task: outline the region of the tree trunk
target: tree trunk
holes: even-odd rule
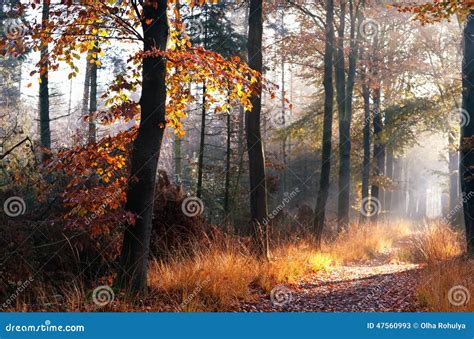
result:
[[[387,147],[386,152],[386,175],[392,182],[394,181],[393,172],[394,161],[393,148],[391,147]],[[389,188],[386,192],[384,196],[384,203],[385,209],[390,217],[392,210],[392,188]]]
[[[334,22],[334,4],[333,0],[326,0],[325,46],[324,59],[324,78],[323,83],[325,92],[324,109],[323,135],[322,146],[322,161],[318,195],[315,209],[314,228],[317,244],[320,248],[325,219],[325,210],[329,192],[330,178],[332,141],[333,103],[334,98],[333,79],[333,55],[334,33],[333,20]]]
[[[247,111],[245,115],[248,154],[249,158],[250,194],[251,216],[254,250],[257,256],[264,258],[269,258],[268,237],[267,206],[265,164],[264,152],[260,128],[261,106],[261,100],[262,88],[260,85],[257,92],[252,95],[251,102],[253,107],[252,111]],[[249,19],[248,46],[248,63],[251,68],[261,73],[263,69],[262,60],[263,16],[262,6],[263,0],[250,0]]]
[[[370,91],[369,87],[365,81],[365,76],[362,89],[362,94],[364,102],[364,116],[363,139],[363,153],[362,176],[362,201],[365,202],[369,199],[369,190],[370,168],[370,143],[371,145],[370,136],[371,124],[370,109]],[[360,218],[361,221],[366,221],[367,217],[365,212],[364,214],[361,209]]]
[[[353,1],[349,0],[350,28],[350,47],[348,59],[348,66],[347,83],[343,82],[341,86],[345,86],[342,92],[343,97],[342,102],[343,108],[342,115],[340,110],[339,129],[339,153],[340,157],[339,176],[338,213],[338,222],[339,228],[344,228],[349,224],[350,218],[350,202],[351,168],[351,137],[350,133],[352,118],[352,109],[353,91],[355,82],[356,68],[358,53],[358,38],[355,37],[356,27],[359,22],[359,9],[354,9]],[[344,29],[344,25],[341,24],[339,36],[340,42],[338,42],[338,59],[342,60],[337,73],[341,72],[342,74],[338,76],[336,74],[336,79],[340,77],[344,80],[344,52],[343,47]],[[341,14],[341,23],[344,21],[344,10]],[[341,4],[341,12],[343,7],[343,1]]]
[[[474,109],[474,41],[472,38],[474,35],[474,11],[471,11],[467,18],[467,22],[464,31],[464,57],[462,71],[462,107],[471,119],[471,123],[461,125],[461,154],[460,167],[461,185],[463,197],[464,218],[466,233],[467,248],[469,256],[474,256],[474,199],[471,198],[474,193],[474,182],[473,178],[474,172],[474,152],[472,152],[474,141]]]
[[[285,56],[281,54],[281,65],[280,63],[281,71],[281,127],[284,128],[286,127],[286,118],[285,95]],[[281,186],[280,190],[282,199],[284,194],[287,190],[287,173],[288,169],[287,164],[287,152],[286,148],[287,144],[287,135],[288,134],[284,133],[282,144],[283,170],[281,174]],[[281,11],[280,21],[280,25],[283,32],[285,31],[284,19],[285,17],[285,12]],[[284,35],[280,36],[283,40]]]
[[[41,48],[40,54],[42,71],[41,69],[39,92],[40,138],[40,144],[42,148],[41,153],[42,162],[50,158],[51,143],[50,116],[49,111],[49,77],[48,79],[49,57],[48,44],[44,44]],[[47,25],[49,20],[50,0],[43,0],[42,17],[42,21],[43,27]]]
[[[449,211],[453,211],[457,210],[456,206],[460,203],[459,191],[459,179],[458,172],[459,156],[456,143],[455,136],[455,131],[451,130],[448,133],[448,159],[449,181]],[[452,224],[456,224],[459,219],[459,214],[457,213],[455,217],[451,220]]]
[[[337,30],[335,58],[334,67],[336,94],[339,122],[339,154],[338,191],[338,231],[348,222],[348,199],[349,189],[347,186],[350,175],[350,169],[347,168],[348,164],[348,154],[350,158],[350,136],[349,139],[347,133],[350,126],[346,118],[346,90],[345,67],[344,44],[345,20],[346,10],[345,1],[340,1],[340,21]]]
[[[225,182],[224,205],[224,212],[226,219],[229,215],[230,211],[230,187],[231,153],[231,134],[232,130],[231,121],[231,113],[229,112],[226,118],[227,130],[227,134],[226,157],[226,167]]]
[[[392,215],[399,217],[403,214],[401,212],[402,190],[402,158],[403,157],[399,156],[394,158],[393,175],[393,184],[392,199],[392,204],[390,210],[392,211]]]
[[[81,121],[81,128],[84,127],[85,120],[84,119],[88,113],[89,111],[90,99],[90,90],[91,72],[91,68],[92,64],[90,62],[91,57],[92,59],[92,55],[91,51],[88,51],[86,59],[86,65],[84,83],[82,102]]]
[[[181,183],[182,177],[182,154],[181,150],[182,144],[181,138],[176,134],[174,136],[174,159],[175,179],[177,183]]]
[[[93,50],[93,58],[88,62],[92,61],[90,68],[90,94],[89,117],[89,122],[88,124],[89,128],[88,133],[88,137],[89,143],[96,143],[96,127],[95,118],[97,111],[97,74],[98,68],[96,63],[97,59],[98,50],[97,45],[97,41],[95,46]]]
[[[204,163],[205,140],[206,118],[206,86],[204,82],[203,84],[202,103],[201,120],[200,143],[198,162],[198,174],[196,194],[198,198],[201,198],[202,194],[203,169]]]
[[[131,178],[127,192],[127,201],[125,209],[137,216],[136,223],[126,227],[120,261],[121,267],[118,273],[117,282],[118,286],[133,292],[138,292],[146,290],[146,283],[153,208],[157,166],[166,122],[165,118],[166,88],[166,60],[161,57],[148,57],[143,60],[142,81],[142,93],[140,101],[141,111],[140,123],[131,155]],[[144,33],[144,52],[156,49],[164,51],[167,45],[169,30],[166,0],[144,1],[142,26]]]
[[[374,160],[374,175],[378,180],[383,175],[385,160],[385,148],[381,139],[382,130],[383,130],[382,114],[380,108],[380,87],[374,89],[374,96],[373,101],[374,105],[373,116],[374,140],[373,152]],[[372,197],[375,201],[378,201],[377,205],[383,208],[381,195],[381,191],[378,183],[377,182],[372,185],[371,193]],[[373,214],[372,219],[373,221],[377,221],[378,217],[378,212],[382,211],[377,211]]]

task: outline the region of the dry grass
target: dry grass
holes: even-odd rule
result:
[[[430,311],[441,312],[474,312],[474,296],[471,296],[474,290],[474,281],[473,277],[474,265],[474,260],[453,259],[443,263],[430,265],[426,269],[420,284],[417,289],[418,299],[421,305],[425,307]]]
[[[224,235],[204,245],[197,244],[186,253],[182,252],[173,256],[171,261],[162,262],[156,261],[151,263],[148,281],[150,288],[149,294],[132,301],[123,293],[116,295],[113,303],[104,307],[98,307],[92,302],[91,289],[79,283],[71,284],[59,291],[63,298],[58,305],[58,300],[50,299],[51,290],[46,286],[36,286],[32,288],[29,299],[17,299],[14,309],[18,311],[32,310],[31,304],[42,298],[42,307],[33,310],[54,311],[227,311],[238,310],[240,302],[256,300],[259,291],[268,294],[275,286],[297,283],[305,274],[329,270],[340,264],[346,264],[374,259],[387,262],[399,257],[401,252],[406,251],[406,258],[415,259],[428,265],[418,289],[419,300],[427,309],[439,311],[473,311],[472,302],[466,306],[456,307],[450,304],[447,295],[450,288],[457,285],[461,285],[473,290],[470,267],[474,264],[458,259],[450,259],[460,254],[462,250],[460,235],[441,224],[433,224],[413,233],[407,223],[380,224],[352,225],[333,241],[324,244],[322,250],[317,251],[310,236],[301,237],[297,240],[277,239],[272,248],[272,261],[262,262],[250,255],[244,239]]]
[[[172,262],[164,263],[154,262],[151,267],[149,277],[149,285],[158,293],[165,295],[178,311],[211,311],[232,310],[237,308],[240,302],[253,300],[255,296],[253,287],[262,289],[265,293],[269,293],[276,285],[283,283],[294,283],[307,272],[327,269],[335,263],[329,256],[318,253],[308,244],[298,243],[278,248],[273,251],[274,259],[269,262],[261,262],[244,252],[231,249],[222,250],[218,248],[208,249],[186,259],[177,259]]]
[[[450,226],[439,222],[433,222],[422,227],[418,232],[413,235],[411,245],[411,253],[413,261],[427,264],[419,284],[417,288],[418,300],[420,304],[430,311],[443,312],[454,312],[459,311],[466,312],[470,312],[474,311],[474,303],[470,296],[471,291],[474,291],[473,268],[474,262],[461,258],[464,251],[462,236],[459,232],[454,231]],[[463,299],[467,302],[462,303]],[[460,304],[456,304],[459,300]]]
[[[408,227],[404,224],[391,227],[387,225],[356,225],[350,227],[332,244],[325,244],[322,251],[317,251],[311,239],[279,243],[278,247],[272,249],[272,260],[268,262],[259,262],[245,251],[239,242],[225,241],[226,246],[216,245],[209,249],[193,249],[194,256],[183,258],[178,258],[166,263],[154,262],[151,267],[149,277],[149,284],[156,293],[165,296],[168,304],[172,304],[173,309],[180,311],[209,311],[236,310],[241,301],[252,301],[255,297],[255,290],[259,289],[268,294],[277,285],[295,283],[307,273],[328,270],[342,262],[360,261],[373,258],[382,253],[387,252],[394,241],[407,235]]]
[[[461,235],[457,232],[453,231],[450,226],[439,222],[431,222],[433,223],[426,224],[412,236],[410,250],[413,262],[418,262],[432,264],[437,263],[451,259],[460,255],[464,252],[461,239]]]
[[[361,225],[357,224],[352,224],[343,232],[339,235],[335,242],[326,245],[328,251],[336,259],[344,263],[369,260],[381,255],[379,254],[396,255],[391,252],[394,243],[408,236],[411,232],[409,224],[400,222],[391,224],[382,223]]]

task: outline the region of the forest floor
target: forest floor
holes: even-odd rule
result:
[[[378,253],[373,259],[354,263],[348,263],[317,272],[310,273],[302,277],[294,284],[281,285],[276,288],[274,294],[269,297],[263,293],[258,293],[260,301],[242,304],[242,311],[251,312],[404,312],[427,311],[417,302],[416,291],[421,277],[422,265],[394,260],[398,253],[403,251],[409,241],[410,236],[394,243],[392,247],[385,253]]]
[[[419,265],[404,263],[381,263],[377,260],[368,263],[335,267],[331,270],[311,274],[304,277],[294,285],[279,286],[284,296],[275,303],[265,293],[260,293],[259,302],[242,304],[242,311],[251,312],[365,312],[403,312],[424,311],[418,304],[416,298],[416,286],[419,279],[421,269]]]

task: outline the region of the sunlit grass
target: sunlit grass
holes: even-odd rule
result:
[[[443,312],[474,312],[474,281],[473,277],[474,269],[474,260],[453,259],[441,263],[429,265],[425,270],[417,290],[418,299],[421,305],[425,307],[430,311]]]
[[[247,249],[248,239],[222,234],[221,238],[203,245],[198,242],[186,251],[177,253],[164,261],[151,261],[148,279],[149,290],[147,294],[131,299],[124,293],[117,293],[112,303],[103,307],[96,306],[91,299],[91,290],[78,280],[59,290],[63,298],[56,309],[57,300],[51,299],[51,290],[46,286],[34,286],[34,298],[26,298],[26,294],[17,300],[12,310],[27,311],[35,298],[52,304],[53,309],[45,306],[44,310],[91,311],[180,311],[187,312],[210,311],[238,311],[242,302],[258,301],[262,293],[268,296],[275,286],[296,284],[309,275],[316,275],[333,270],[341,265],[368,263],[375,259],[377,264],[390,263],[403,257],[404,261],[409,261],[427,264],[416,292],[421,304],[429,310],[442,311],[473,311],[472,303],[458,307],[452,306],[446,296],[451,287],[461,285],[472,290],[472,263],[455,258],[462,254],[461,236],[446,225],[435,223],[421,227],[413,227],[406,223],[395,222],[372,224],[353,224],[331,241],[326,241],[319,251],[310,235],[291,240],[283,238],[275,242],[271,249],[271,261],[256,260]]]
[[[347,229],[340,233],[335,242],[327,244],[327,251],[336,259],[344,263],[374,259],[381,254],[385,253],[388,254],[393,247],[394,242],[398,241],[408,236],[411,232],[409,224],[400,222],[390,224],[386,223],[366,224],[351,224]]]
[[[231,241],[226,240],[225,248],[218,245],[205,249],[193,248],[194,255],[186,258],[178,257],[169,262],[153,262],[149,274],[149,284],[156,293],[166,296],[178,311],[216,311],[237,309],[241,302],[255,300],[258,289],[267,294],[276,286],[282,284],[295,284],[306,275],[330,270],[340,264],[371,259],[388,251],[393,242],[406,236],[409,232],[407,224],[387,225],[383,224],[371,225],[353,224],[332,243],[326,243],[321,251],[317,250],[311,238],[278,243],[277,247],[272,249],[272,259],[268,262],[258,261],[242,249],[242,245],[237,240]]]
[[[432,222],[422,226],[411,238],[411,247],[410,251],[413,257],[413,261],[431,264],[441,262],[458,256],[462,254],[464,250],[462,244],[461,236],[459,232],[454,231],[449,225],[444,224],[441,222]]]

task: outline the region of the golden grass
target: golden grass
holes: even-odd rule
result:
[[[249,255],[238,242],[225,241],[225,246],[216,245],[211,248],[193,250],[193,256],[175,259],[171,262],[152,262],[149,274],[149,284],[156,294],[164,295],[176,311],[212,311],[235,310],[241,302],[255,300],[255,290],[259,289],[268,295],[276,285],[297,283],[305,274],[328,270],[342,262],[360,261],[370,259],[388,250],[394,241],[407,235],[408,229],[406,223],[395,226],[381,225],[361,225],[355,224],[350,227],[331,244],[325,244],[321,251],[316,250],[311,239],[279,243],[278,247],[272,249],[272,258],[270,262],[262,262]]]
[[[458,256],[462,254],[464,250],[462,245],[461,236],[458,232],[453,231],[450,226],[439,222],[433,222],[428,224],[423,225],[422,228],[412,235],[411,240],[410,252],[412,256],[412,261],[431,264],[445,261]]]
[[[358,261],[363,261],[373,259],[381,254],[394,255],[390,252],[393,247],[393,243],[407,237],[411,232],[409,224],[401,222],[390,224],[383,223],[371,224],[352,224],[338,236],[335,242],[326,245],[328,251],[336,259],[344,263],[348,263]]]
[[[443,312],[470,312],[474,311],[474,303],[470,295],[474,289],[473,268],[474,261],[464,259],[460,256],[464,253],[464,247],[461,232],[454,231],[449,225],[439,222],[434,222],[425,225],[412,236],[410,252],[413,261],[427,264],[424,270],[417,289],[418,300],[420,304],[430,311]]]
[[[274,256],[270,262],[260,262],[246,253],[238,252],[231,249],[208,249],[190,258],[176,260],[167,263],[153,262],[149,274],[149,285],[158,293],[166,295],[178,311],[209,311],[232,310],[238,307],[240,302],[253,300],[255,296],[252,287],[261,289],[267,294],[277,285],[283,283],[294,283],[307,272],[329,269],[334,263],[330,256],[315,252],[309,244],[299,243],[279,247],[272,252]]]
[[[418,300],[422,306],[426,307],[428,311],[443,312],[474,312],[474,295],[470,295],[474,292],[474,281],[473,277],[474,269],[474,260],[454,259],[442,263],[432,264],[426,268],[420,283],[417,289]]]
[[[219,310],[226,307],[233,308],[241,300],[249,300],[250,296],[249,285],[255,280],[257,263],[254,258],[229,251],[207,250],[190,258],[182,260],[177,259],[167,264],[156,262],[151,265],[149,276],[149,285],[169,297],[178,311],[186,311]]]
[[[117,294],[113,303],[104,307],[98,307],[92,302],[91,290],[79,282],[68,285],[58,292],[65,297],[57,307],[57,300],[50,300],[51,289],[46,286],[36,286],[32,289],[31,300],[19,298],[10,310],[28,311],[35,299],[41,299],[52,306],[45,306],[40,310],[61,311],[183,311],[187,312],[206,311],[238,311],[240,303],[257,300],[259,293],[269,294],[273,288],[279,285],[292,285],[308,274],[330,270],[339,265],[375,259],[379,262],[390,262],[404,253],[405,257],[418,262],[428,263],[417,290],[420,303],[430,310],[441,311],[473,311],[472,303],[458,307],[451,305],[447,297],[449,289],[458,285],[464,286],[469,290],[473,289],[472,273],[469,269],[474,264],[458,259],[451,259],[462,253],[460,235],[440,223],[425,226],[414,233],[407,223],[394,222],[390,224],[352,224],[333,241],[324,243],[321,250],[317,250],[310,236],[292,240],[277,239],[271,249],[272,259],[268,262],[263,262],[250,255],[245,244],[245,240],[238,237],[225,236],[205,246],[196,244],[188,252],[174,255],[172,259],[165,262],[155,261],[151,262],[148,279],[149,294],[131,300],[123,293]]]

